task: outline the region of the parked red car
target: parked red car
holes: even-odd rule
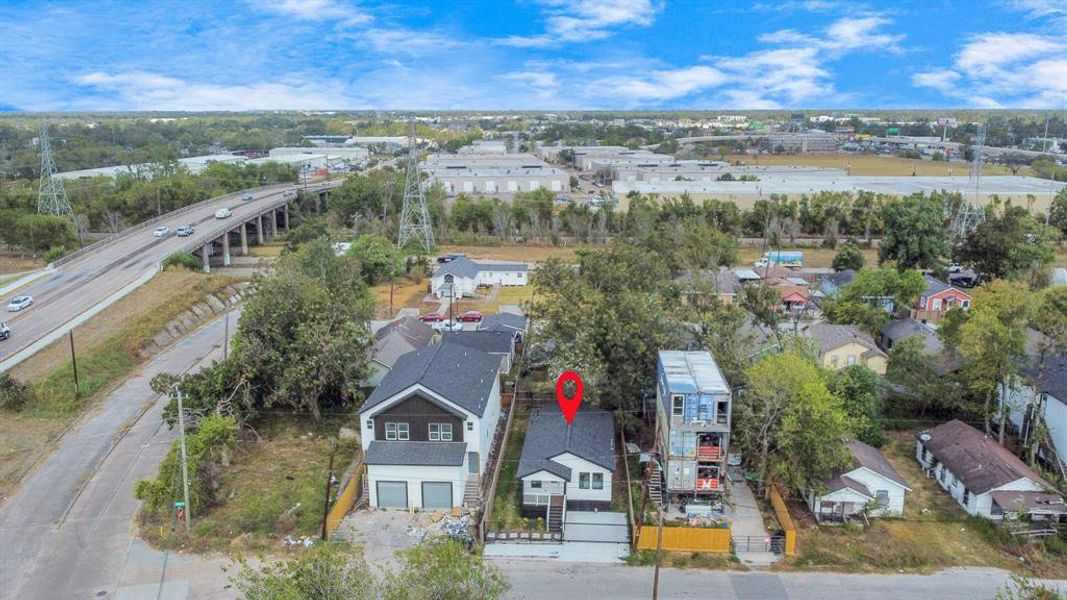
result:
[[[479,322],[483,320],[483,316],[480,312],[476,311],[468,311],[456,317],[459,322]]]
[[[426,314],[419,317],[421,321],[430,323],[435,322],[441,322],[446,320],[445,315],[438,313],[429,313],[431,314]]]

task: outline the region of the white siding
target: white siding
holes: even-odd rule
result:
[[[1038,402],[1038,409],[1047,427],[1051,443],[1058,456],[1067,458],[1067,403],[1048,394],[1042,394]],[[1033,401],[1033,388],[1020,383],[1008,387],[1007,400],[1010,422],[1021,430],[1027,405]],[[1003,394],[1001,399],[1003,404]]]
[[[485,193],[495,193],[497,190],[497,185],[496,181],[492,180],[485,181]]]
[[[612,496],[612,475],[611,471],[568,453],[552,459],[552,460],[571,469],[572,476],[566,487],[566,496],[568,501],[610,501]],[[603,475],[603,489],[580,489],[580,475],[582,473],[599,473]],[[590,486],[592,480],[590,476]]]
[[[877,492],[883,490],[888,492],[889,500],[888,506],[884,509],[877,510],[869,513],[873,516],[898,516],[903,514],[905,499],[906,489],[897,483],[884,477],[877,473],[865,468],[858,468],[845,474],[849,477],[862,484],[870,490],[872,495],[877,499]]]
[[[369,491],[369,506],[376,507],[378,503],[376,481],[406,481],[408,485],[408,501],[409,507],[422,508],[422,482],[452,482],[452,499],[454,507],[462,505],[465,486],[467,481],[466,464],[457,467],[385,465],[368,465],[367,472]]]
[[[564,479],[546,471],[539,471],[522,478],[523,483],[522,490],[524,497],[534,495],[538,496],[561,495],[565,493],[564,484]],[[536,488],[532,487],[532,482],[540,482],[541,488]],[[538,498],[544,502],[536,502],[538,503],[547,503],[547,498]]]
[[[1000,516],[991,514],[991,499],[990,492],[997,491],[1044,491],[1043,486],[1027,478],[1023,478],[979,495],[974,494],[973,490],[967,490],[963,484],[934,457],[927,461],[923,460],[923,445],[917,442],[916,457],[925,468],[935,465],[932,472],[935,479],[965,511],[972,515],[997,520]],[[963,502],[966,494],[967,502]]]

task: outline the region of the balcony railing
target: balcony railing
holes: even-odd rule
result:
[[[697,451],[697,457],[702,460],[719,461],[723,459],[724,455],[721,447],[709,445],[702,446],[698,446]]]
[[[548,505],[553,494],[523,494],[523,505]]]

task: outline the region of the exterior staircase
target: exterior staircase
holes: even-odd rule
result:
[[[550,502],[548,511],[547,528],[550,533],[562,533],[563,528],[564,510],[564,497],[560,495],[555,495],[550,498]]]
[[[662,469],[657,460],[653,459],[652,461],[651,473],[647,483],[648,489],[649,499],[658,506],[662,505],[663,496],[662,487],[663,484]]]
[[[465,487],[463,501],[463,506],[470,508],[475,508],[481,506],[482,500],[480,483],[478,478],[475,477],[468,479]]]

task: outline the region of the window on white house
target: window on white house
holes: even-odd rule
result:
[[[430,441],[453,441],[452,429],[452,425],[449,423],[431,423],[429,426],[429,437]]]
[[[590,489],[590,473],[580,473],[579,478],[579,489]]]
[[[542,482],[538,480],[539,481],[531,481],[529,486],[533,489],[541,489],[542,487]]]
[[[366,428],[369,429],[373,429],[374,427],[373,419],[368,419],[366,422]]]
[[[888,490],[876,490],[876,501],[879,507],[885,508],[889,506],[889,494]]]
[[[837,355],[831,355],[830,362],[831,362],[831,366],[835,367],[837,366],[839,361]]]
[[[468,421],[467,423],[466,421],[467,431],[473,431],[473,423],[472,421]]]
[[[856,363],[857,359],[856,355],[849,355],[847,358],[847,363],[849,366],[857,364]]]
[[[592,473],[592,489],[598,490],[602,490],[604,486],[604,475],[601,473]]]

